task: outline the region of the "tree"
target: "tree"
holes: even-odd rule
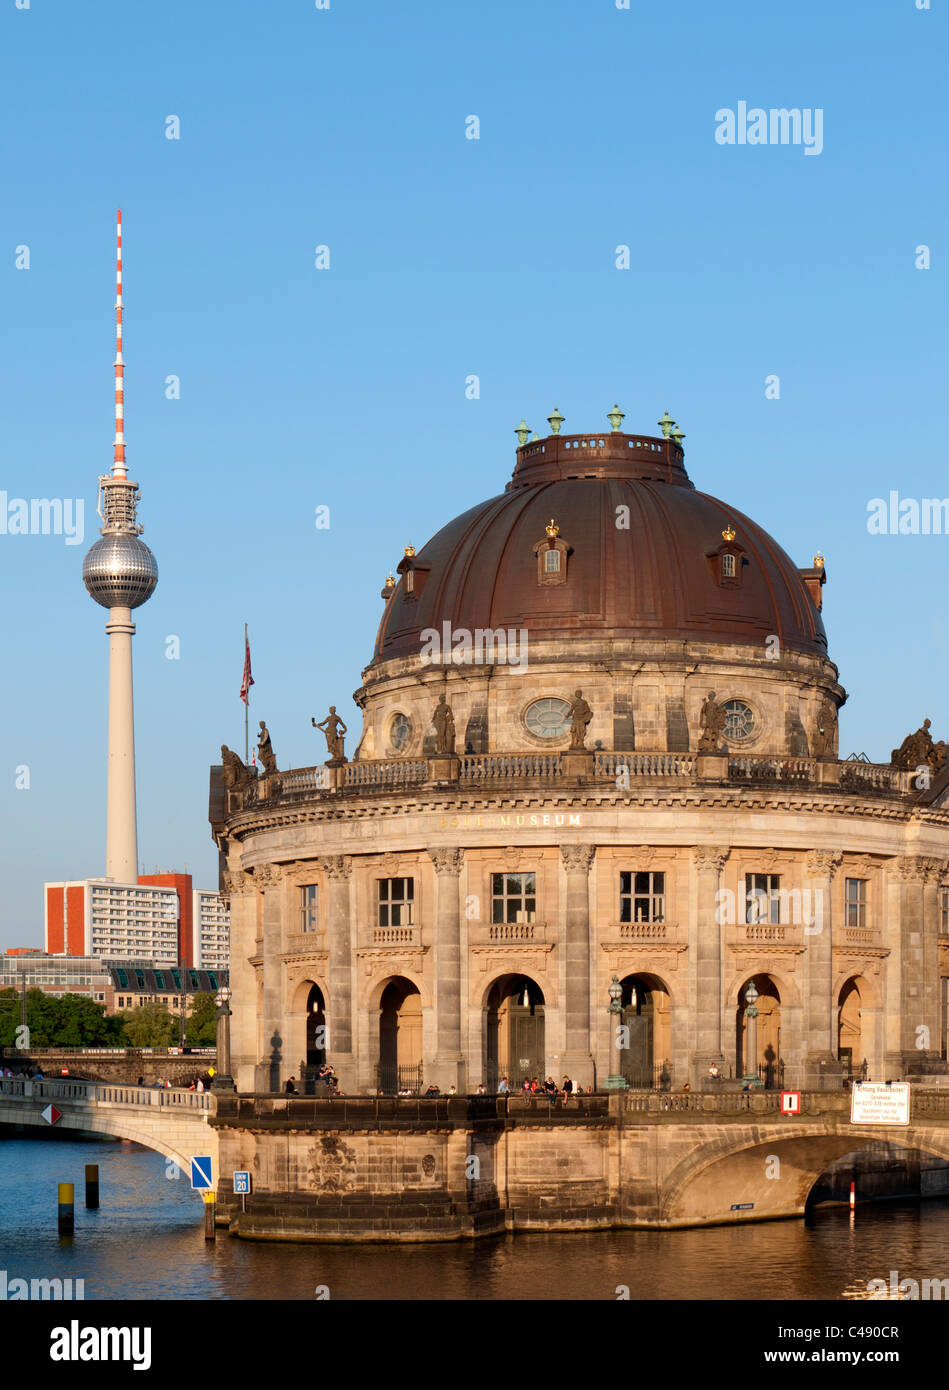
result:
[[[116,1020],[105,1015],[105,1006],[82,995],[68,994],[61,996],[49,995],[36,987],[27,991],[27,1023],[30,1047],[78,1047],[114,1045],[121,1042],[121,1028]],[[9,1047],[16,1046],[16,1035],[20,1022],[19,990],[0,990],[0,1045]]]
[[[216,1027],[216,997],[213,993],[202,992],[191,995],[192,1009],[187,1021],[187,1044],[193,1047],[206,1047],[215,1046],[217,1038]]]
[[[121,1021],[124,1045],[131,1047],[165,1047],[177,1044],[179,1027],[178,1018],[170,1013],[164,1004],[151,1002],[115,1016]]]

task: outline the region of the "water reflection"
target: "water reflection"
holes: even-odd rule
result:
[[[846,1207],[818,1211],[810,1219],[671,1232],[629,1231],[559,1235],[533,1234],[439,1245],[269,1245],[220,1237],[211,1245],[203,1240],[202,1204],[183,1179],[169,1179],[164,1158],[126,1143],[0,1140],[0,1265],[11,1277],[84,1278],[87,1299],[313,1299],[317,1286],[328,1286],[332,1299],[483,1300],[615,1299],[626,1285],[631,1299],[866,1299],[872,1279],[944,1277],[949,1245],[949,1198],[920,1204],[889,1202],[851,1212]],[[68,1242],[56,1235],[56,1182],[76,1183],[76,1235]],[[100,1165],[102,1207],[89,1213],[82,1204],[83,1164]]]

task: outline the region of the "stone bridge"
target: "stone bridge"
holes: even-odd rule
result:
[[[357,1097],[336,1100],[246,1095],[221,1097],[211,1124],[218,1131],[223,1174],[218,1207],[233,1233],[258,1238],[302,1240],[439,1240],[518,1230],[570,1230],[621,1227],[671,1228],[803,1216],[810,1193],[832,1161],[883,1141],[923,1155],[926,1166],[943,1169],[949,1164],[949,1091],[914,1091],[909,1126],[851,1125],[849,1092],[804,1092],[799,1116],[782,1115],[778,1092],[596,1095],[573,1098],[567,1105],[510,1097],[412,1099]],[[226,1181],[233,1168],[254,1173],[254,1196],[237,1206]]]
[[[217,1132],[207,1123],[214,1111],[215,1099],[211,1093],[65,1080],[29,1080],[21,1078],[0,1078],[0,1123],[49,1128],[41,1113],[51,1104],[62,1114],[55,1126],[57,1130],[73,1130],[131,1140],[171,1158],[190,1181],[190,1161],[193,1156],[211,1154],[217,1178]]]

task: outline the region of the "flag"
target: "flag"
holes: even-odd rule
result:
[[[245,630],[245,657],[242,683],[240,693],[241,700],[247,705],[249,705],[249,688],[255,683],[251,671],[251,658],[249,646],[249,640]]]

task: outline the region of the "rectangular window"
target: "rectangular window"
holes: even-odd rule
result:
[[[414,879],[410,877],[399,877],[378,880],[378,927],[410,926],[414,925]]]
[[[776,924],[781,922],[780,876],[768,874],[745,874],[746,892],[746,909],[745,922],[750,923],[771,923]]]
[[[949,887],[941,887],[939,891],[939,935],[949,935]]]
[[[545,572],[550,573],[559,573],[560,569],[560,552],[555,549],[550,549],[545,552],[544,559],[544,564]]]
[[[302,933],[319,931],[318,906],[318,885],[301,885],[299,892],[299,905],[300,915],[299,930]]]
[[[949,979],[943,977],[940,981],[941,1015],[941,1057],[947,1061],[947,1044],[949,1044]]]
[[[528,873],[492,873],[492,924],[530,923],[534,921],[536,906],[536,874]]]
[[[662,922],[664,918],[665,877],[663,872],[624,872],[620,872],[620,921],[624,923],[639,922]]]
[[[866,926],[867,914],[867,880],[848,878],[845,880],[846,926],[862,928]]]
[[[727,553],[722,555],[722,573],[723,577],[735,577],[735,556],[731,554]]]

